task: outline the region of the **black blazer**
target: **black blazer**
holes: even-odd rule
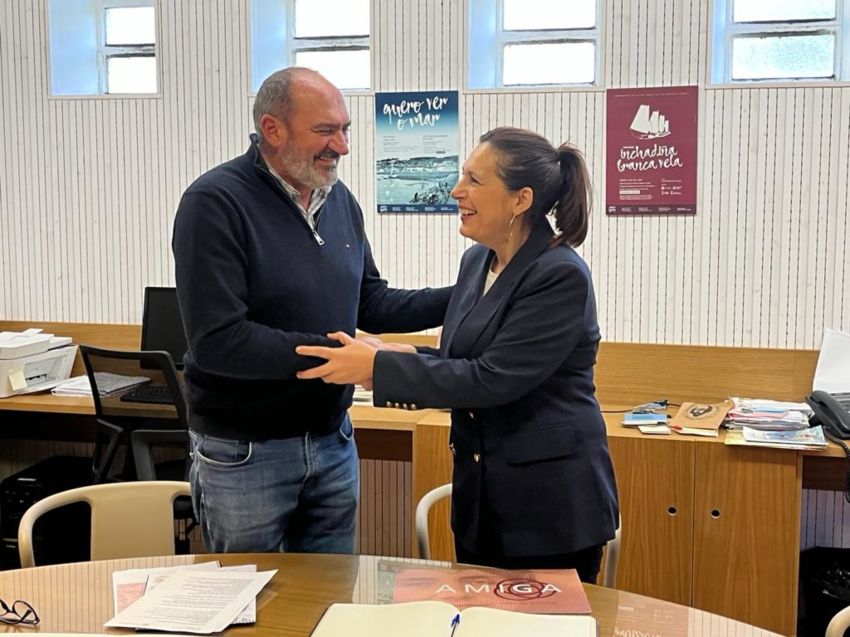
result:
[[[593,369],[600,337],[591,278],[587,265],[573,249],[565,246],[549,247],[553,235],[547,223],[540,223],[482,298],[483,286],[493,253],[482,245],[474,246],[463,255],[457,283],[447,311],[440,351],[422,349],[418,355],[382,351],[377,354],[374,369],[374,402],[380,406],[402,406],[412,409],[431,407],[452,407],[451,447],[454,455],[452,525],[457,542],[470,552],[515,557],[563,554],[604,543],[613,538],[619,517],[615,479],[608,451],[605,426],[594,394]]]

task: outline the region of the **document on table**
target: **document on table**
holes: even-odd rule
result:
[[[233,621],[232,625],[245,624],[252,624],[256,622],[256,598],[253,598]],[[144,590],[144,594],[146,595],[164,581],[171,573],[161,573],[159,574],[152,574],[147,580]],[[223,570],[230,570],[254,573],[256,570],[256,564],[246,564],[221,567],[219,562],[204,563]]]
[[[213,561],[173,567],[160,567],[144,569],[133,569],[113,572],[112,576],[113,584],[113,607],[116,615],[143,596],[149,586],[149,580],[159,581],[166,576],[183,569],[217,570],[221,567],[218,561]]]
[[[148,593],[107,622],[103,626],[205,634],[220,632],[233,622],[278,571],[274,570],[255,573],[220,569],[216,570],[184,570],[171,574]]]

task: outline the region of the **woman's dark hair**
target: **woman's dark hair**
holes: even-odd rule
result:
[[[566,143],[556,149],[548,140],[532,131],[510,127],[498,127],[482,135],[479,142],[488,143],[496,152],[496,163],[498,175],[509,191],[516,191],[528,186],[534,193],[532,206],[526,214],[532,225],[544,221],[544,217],[552,211],[559,234],[554,243],[578,247],[586,239],[591,202],[591,184],[582,154],[576,147]]]

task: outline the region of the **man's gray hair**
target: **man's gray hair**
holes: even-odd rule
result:
[[[296,74],[306,69],[291,67],[275,72],[264,80],[257,94],[253,107],[253,119],[256,132],[262,141],[262,133],[260,123],[262,116],[268,113],[285,122],[291,109],[290,86]]]

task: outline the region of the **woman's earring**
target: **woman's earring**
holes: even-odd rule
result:
[[[514,215],[511,220],[509,224],[509,231],[507,235],[506,242],[510,242],[511,239],[513,234],[514,224],[516,220],[517,216],[518,215]]]

